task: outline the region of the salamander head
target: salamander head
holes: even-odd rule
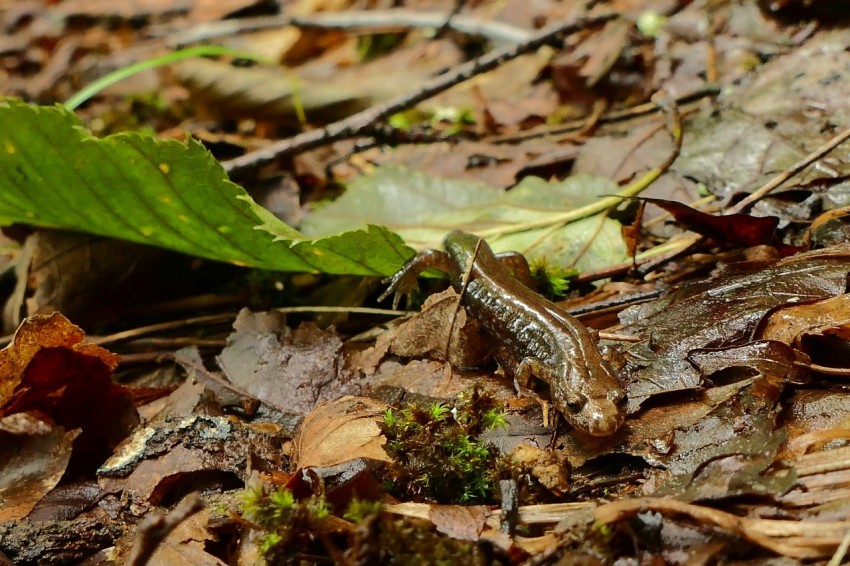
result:
[[[577,387],[568,387],[570,379],[555,380],[552,384],[551,394],[553,404],[573,426],[592,436],[608,436],[617,431],[624,421],[627,401],[627,395],[612,373],[604,370],[601,375],[591,376],[583,376],[583,382]]]

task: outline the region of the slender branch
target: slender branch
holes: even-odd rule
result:
[[[827,154],[850,138],[850,128],[839,133],[830,140],[806,156],[790,168],[782,172],[758,189],[729,209],[725,214],[734,214],[743,212],[756,202],[780,186],[786,181],[798,174],[810,165]]]
[[[534,31],[502,22],[482,19],[474,16],[461,14],[453,15],[448,22],[446,13],[401,9],[349,11],[319,13],[306,16],[287,16],[281,15],[218,21],[206,23],[173,33],[153,34],[163,37],[166,44],[173,47],[181,47],[191,44],[234,35],[290,26],[308,29],[335,29],[367,33],[405,31],[414,28],[439,28],[445,25],[454,32],[470,36],[480,36],[497,43],[520,43],[529,40]]]
[[[283,156],[312,149],[335,141],[357,137],[368,131],[376,123],[394,114],[411,107],[479,74],[489,71],[521,55],[535,50],[544,45],[557,42],[578,31],[617,18],[616,13],[606,13],[598,16],[580,18],[571,22],[563,22],[546,28],[535,34],[526,42],[492,51],[481,57],[460,65],[453,70],[431,80],[417,91],[375,106],[320,129],[307,132],[246,154],[223,163],[225,170],[232,174],[248,168],[261,166]]]
[[[189,517],[204,508],[204,504],[197,494],[193,493],[186,496],[174,509],[164,516],[159,511],[152,511],[139,525],[139,535],[127,564],[131,566],[142,566],[148,563],[160,543],[181,523]]]

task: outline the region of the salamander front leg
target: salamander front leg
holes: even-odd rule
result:
[[[532,376],[544,375],[541,362],[535,358],[523,358],[514,371],[514,386],[518,394],[529,396],[536,397],[538,396],[527,387]]]
[[[536,286],[533,280],[528,262],[525,256],[517,252],[505,252],[496,254],[496,257],[503,266],[514,275],[515,278],[532,290],[536,290]]]
[[[409,299],[410,295],[418,289],[418,277],[425,269],[432,268],[449,273],[451,268],[450,259],[446,253],[438,250],[428,249],[419,253],[405,263],[397,273],[381,282],[390,284],[378,299],[379,302],[385,300],[390,294],[395,293],[393,300],[393,309],[397,309],[401,296],[405,295]]]

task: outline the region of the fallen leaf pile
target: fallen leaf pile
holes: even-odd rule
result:
[[[0,1],[0,298],[3,308],[0,360],[0,564],[652,564],[841,564],[850,546],[850,158],[850,20],[839,2],[650,0],[354,3],[347,0]],[[518,392],[502,364],[512,343],[487,334],[484,316],[503,317],[525,333],[537,323],[510,306],[487,313],[470,306],[468,281],[453,288],[428,269],[403,313],[377,301],[389,277],[417,252],[438,247],[453,229],[478,234],[498,253],[519,251],[527,258],[539,290],[590,328],[628,395],[625,424],[610,436],[593,437],[571,427],[553,406],[549,384],[534,379]]]

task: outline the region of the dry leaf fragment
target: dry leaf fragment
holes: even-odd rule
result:
[[[0,522],[18,520],[26,517],[42,498],[56,486],[64,474],[72,452],[72,443],[79,434],[79,430],[66,432],[62,427],[51,426],[28,414],[19,413],[0,420],[0,502]]]

